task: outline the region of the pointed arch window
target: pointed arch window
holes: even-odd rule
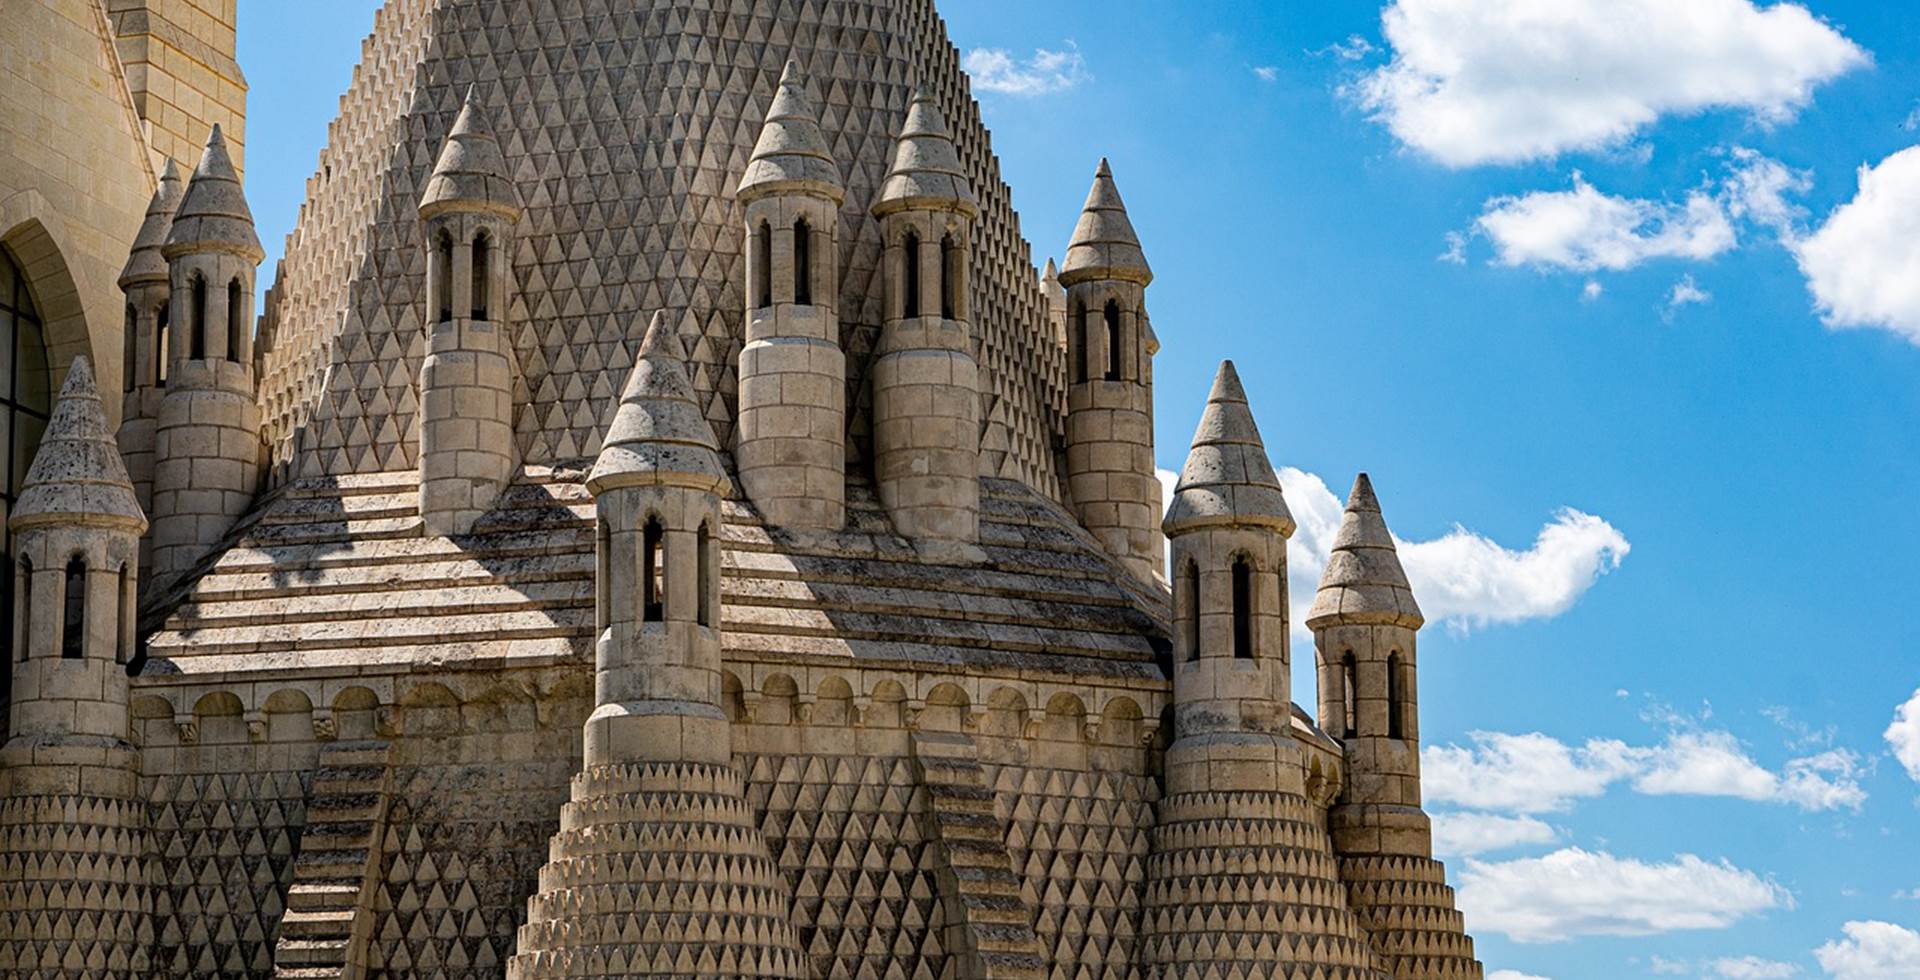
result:
[[[697,596],[696,617],[700,626],[711,626],[713,622],[713,542],[709,522],[703,521],[697,531]]]
[[[754,276],[755,281],[756,307],[764,309],[773,306],[772,284],[773,280],[772,234],[769,222],[762,221],[755,233],[755,243],[756,256]]]
[[[170,304],[163,303],[158,309],[153,352],[154,364],[153,368],[156,387],[165,388],[167,383],[170,342]]]
[[[943,236],[940,246],[941,286],[941,312],[945,319],[956,319],[958,281],[959,277],[958,260],[959,253],[951,233]]]
[[[1189,660],[1198,659],[1200,653],[1201,599],[1200,572],[1196,562],[1188,561],[1184,569],[1182,577],[1186,610],[1185,626],[1187,645],[1187,656]]]
[[[643,527],[642,540],[642,598],[643,622],[660,622],[665,620],[666,573],[664,547],[664,528],[658,516],[650,516]]]
[[[921,316],[920,287],[921,283],[920,268],[920,239],[916,232],[909,231],[905,238],[902,250],[903,269],[901,278],[903,295],[903,317],[909,318]]]
[[[190,306],[189,339],[189,359],[198,360],[205,358],[205,349],[207,293],[206,283],[203,277],[196,273],[191,278],[189,293]]]
[[[1232,568],[1232,611],[1233,651],[1236,658],[1249,659],[1254,656],[1252,566],[1245,555],[1235,556]]]
[[[478,320],[488,320],[490,309],[490,278],[491,248],[490,238],[484,231],[475,235],[472,246],[471,271],[471,318]]]
[[[794,236],[793,289],[795,303],[801,305],[813,304],[812,231],[804,216],[795,219],[793,232]]]
[[[136,370],[138,321],[136,308],[130,303],[125,308],[123,347],[123,392],[130,393],[135,389],[138,380]]]
[[[1340,665],[1340,695],[1342,699],[1342,738],[1352,738],[1358,734],[1357,715],[1357,673],[1355,656],[1352,651],[1348,651],[1343,655]]]
[[[1401,656],[1395,651],[1389,654],[1387,661],[1387,681],[1388,737],[1394,739],[1404,739],[1404,697]]]
[[[453,240],[449,232],[442,230],[437,237],[432,275],[432,288],[437,315],[436,322],[450,322],[453,318],[452,288]]]
[[[6,524],[47,424],[52,405],[53,381],[42,325],[31,285],[11,252],[0,244],[0,568],[11,569],[18,555]],[[14,589],[0,590],[0,635],[14,640],[14,611],[26,618],[24,608],[17,607]],[[8,693],[12,672],[0,667],[0,699]],[[26,631],[21,629],[19,647],[24,656]]]
[[[227,360],[238,363],[242,360],[242,347],[244,343],[246,330],[244,297],[240,280],[237,277],[230,281],[227,291]]]
[[[86,586],[87,570],[85,561],[80,555],[74,555],[66,566],[64,580],[61,656],[68,659],[76,659],[83,656],[86,627]]]
[[[1104,307],[1104,320],[1107,342],[1107,364],[1105,372],[1105,379],[1111,381],[1121,380],[1122,374],[1122,339],[1120,309],[1116,300],[1109,300]]]
[[[135,596],[130,564],[122,562],[118,570],[116,630],[115,635],[116,663],[123,665],[129,664],[132,642]]]

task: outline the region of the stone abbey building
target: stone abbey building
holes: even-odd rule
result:
[[[1222,364],[1167,513],[1154,475],[1151,270],[1104,161],[1061,263],[1037,272],[954,48],[929,0],[391,0],[377,16],[262,309],[253,309],[259,245],[229,142],[242,112],[173,114],[155,77],[232,44],[232,0],[25,0],[29,29],[7,42],[73,52],[109,80],[47,97],[106,100],[132,185],[151,195],[143,217],[30,188],[0,197],[0,312],[41,341],[4,393],[25,470],[7,489],[11,692],[0,774],[0,978],[319,977],[1250,978],[1449,980],[1482,976],[1421,811],[1415,645],[1422,622],[1370,483],[1359,477],[1311,613],[1318,710],[1291,691],[1286,546],[1295,525],[1232,364]],[[57,178],[16,160],[15,125],[0,156],[0,189]],[[122,249],[117,288],[61,246]],[[100,235],[67,234],[60,213],[97,218]]]

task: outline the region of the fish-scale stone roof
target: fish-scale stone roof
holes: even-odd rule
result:
[[[844,186],[819,122],[819,117],[806,92],[806,78],[796,61],[787,61],[774,98],[737,190],[737,197],[743,202],[774,194],[804,192],[818,194],[838,203],[845,199]]]
[[[522,211],[521,198],[512,180],[485,109],[479,101],[476,88],[470,86],[461,109],[442,147],[421,199],[420,210],[423,217],[454,209],[495,211],[511,221]]]
[[[1211,525],[1266,526],[1290,537],[1296,526],[1248,405],[1246,394],[1232,362],[1222,361],[1180,477],[1161,527],[1169,536]]]
[[[215,123],[205,150],[188,184],[171,224],[162,254],[169,258],[182,254],[211,251],[233,253],[257,264],[264,255],[241,183],[234,169],[219,125]]]
[[[1360,473],[1352,488],[1327,566],[1305,621],[1309,628],[1348,624],[1396,625],[1418,630],[1426,622],[1415,600],[1368,475]]]
[[[11,516],[10,527],[14,532],[49,524],[74,524],[121,527],[139,535],[147,526],[112,431],[108,427],[89,360],[83,354],[73,360]]]
[[[979,213],[979,204],[961,165],[946,122],[928,88],[922,86],[916,89],[900,134],[892,162],[872,210],[876,217],[908,209],[957,211],[971,218]]]
[[[588,489],[596,495],[618,487],[644,484],[681,486],[724,494],[731,484],[717,452],[717,443],[710,426],[701,414],[686,368],[686,352],[682,340],[660,313],[655,314],[645,335],[636,362],[627,380],[603,447],[587,480]]]
[[[116,283],[124,290],[137,283],[167,280],[170,271],[161,250],[168,238],[174,216],[183,196],[183,184],[176,162],[170,158],[165,163],[160,179],[130,251],[129,258]]]
[[[1116,185],[1108,161],[1102,158],[1059,273],[1059,280],[1066,285],[1097,279],[1114,279],[1148,285],[1153,276]]]

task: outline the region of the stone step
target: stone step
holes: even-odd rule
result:
[[[325,966],[345,963],[350,942],[344,937],[320,939],[295,939],[282,936],[275,946],[275,965],[300,966]]]
[[[354,766],[386,767],[390,760],[390,744],[379,740],[337,740],[323,744],[319,754],[320,766],[336,768]]]
[[[359,878],[322,879],[316,876],[297,880],[288,888],[287,908],[315,912],[353,906],[357,902],[360,889]]]
[[[348,935],[352,928],[356,910],[352,901],[343,905],[322,909],[290,909],[283,914],[280,923],[280,935],[301,939],[320,940],[337,940]]]
[[[315,877],[327,879],[344,878],[357,879],[364,875],[369,857],[369,848],[348,848],[335,850],[303,849],[295,861],[295,881]]]

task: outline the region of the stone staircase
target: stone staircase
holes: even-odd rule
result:
[[[275,947],[273,976],[278,980],[354,980],[365,975],[366,941],[371,929],[374,888],[379,876],[379,844],[386,817],[390,784],[389,742],[373,740],[324,743],[307,808],[307,821]]]
[[[1033,924],[1034,916],[1021,895],[1021,883],[1005,843],[1005,828],[995,812],[995,801],[973,739],[963,734],[918,732],[913,735],[914,759],[927,794],[927,838],[940,875],[940,893],[948,904],[947,950],[962,960],[958,975],[996,980],[1040,980],[1047,972]]]

